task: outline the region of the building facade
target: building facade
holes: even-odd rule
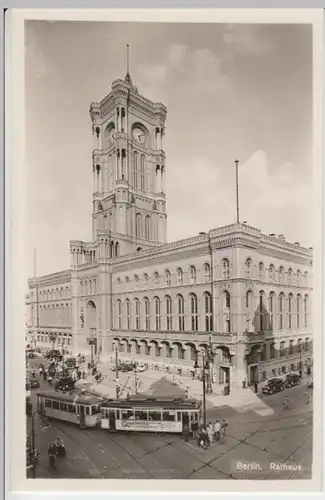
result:
[[[74,353],[89,351],[89,343],[94,342],[95,353],[104,355],[112,352],[114,345],[126,357],[142,358],[167,369],[190,369],[199,353],[208,349],[213,351],[212,368],[219,382],[240,385],[244,379],[254,382],[291,371],[309,371],[312,361],[312,250],[287,242],[283,235],[267,235],[245,223],[238,223],[217,228],[190,238],[166,244],[166,227],[167,223],[165,189],[166,164],[163,143],[165,132],[166,108],[160,103],[151,102],[139,94],[127,74],[125,79],[113,82],[111,92],[100,102],[91,104],[90,111],[94,141],[92,171],[94,191],[92,242],[70,241],[71,268],[61,273],[30,279],[28,299],[29,313],[28,330],[35,342],[49,346],[54,341]]]

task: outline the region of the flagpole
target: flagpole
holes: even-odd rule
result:
[[[237,217],[237,221],[235,222],[239,223],[240,219],[239,218],[239,190],[238,173],[238,163],[239,163],[238,159],[235,160],[236,170],[236,205]]]

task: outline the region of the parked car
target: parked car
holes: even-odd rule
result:
[[[47,350],[46,357],[48,359],[56,359],[60,361],[63,359],[63,355],[62,354],[59,350],[49,350],[48,352]]]
[[[287,374],[286,377],[284,384],[285,384],[285,387],[292,387],[300,384],[301,379],[299,375],[295,373],[289,373],[291,374]]]
[[[284,381],[280,378],[274,378],[269,380],[268,380],[267,384],[264,386],[262,390],[263,394],[273,394],[277,392],[283,391],[285,386],[284,383]]]
[[[65,359],[65,363],[68,369],[72,369],[76,367],[75,366],[77,362],[75,357],[72,357],[70,356]]]
[[[36,389],[40,388],[40,384],[38,380],[36,378],[33,378],[29,379],[30,384],[30,388],[32,389]]]

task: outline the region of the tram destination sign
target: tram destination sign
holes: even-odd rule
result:
[[[135,420],[116,420],[116,430],[133,431],[146,432],[150,431],[157,432],[182,432],[182,422],[164,421]]]

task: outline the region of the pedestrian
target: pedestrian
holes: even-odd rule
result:
[[[223,419],[221,423],[221,429],[223,432],[224,436],[226,435],[226,431],[227,431],[228,424],[226,420],[227,419]]]
[[[197,420],[193,420],[195,421],[191,422],[191,430],[193,439],[195,439],[197,437],[198,431],[198,422]]]
[[[39,375],[41,378],[43,371],[43,370],[41,366],[39,368]]]
[[[287,395],[284,399],[283,403],[283,407],[284,409],[288,409],[289,403],[289,399]]]
[[[43,375],[43,379],[45,382],[47,378],[47,374],[45,369],[44,368]]]
[[[207,429],[207,433],[210,446],[213,443],[214,439],[214,427],[211,421],[210,423],[209,421]]]
[[[221,426],[220,433],[220,444],[224,444],[225,440],[225,438],[226,432],[225,427]]]
[[[219,421],[220,420],[216,420],[215,425],[215,439],[216,441],[220,441],[220,437],[221,425]]]
[[[243,389],[244,388],[246,388],[247,382],[246,383],[246,378],[244,378],[242,382]]]
[[[310,400],[310,396],[309,392],[305,392],[304,396],[305,402],[305,404],[309,404]]]
[[[175,374],[173,374],[173,379],[172,384],[175,385],[176,385],[176,381]]]
[[[82,375],[81,371],[79,370],[78,370],[77,374],[78,376],[79,381],[80,380]]]
[[[256,380],[254,383],[255,394],[256,393],[257,395],[258,389],[258,384]]]

